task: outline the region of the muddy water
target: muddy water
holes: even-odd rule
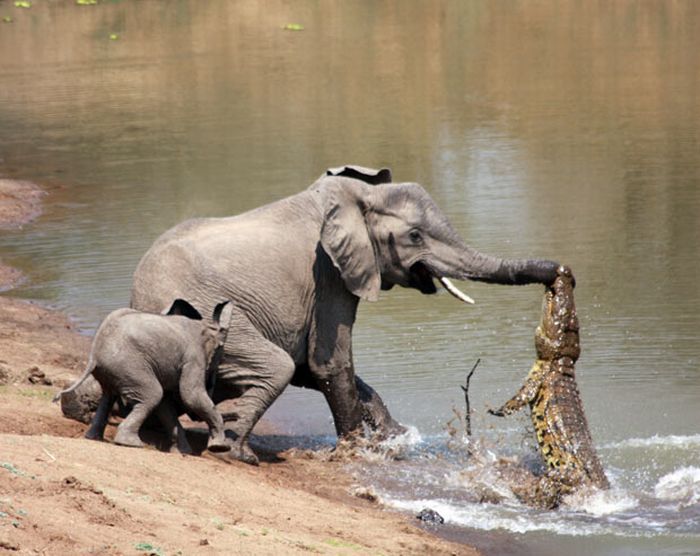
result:
[[[614,553],[689,553],[700,545],[700,285],[700,64],[700,5],[694,2],[321,2],[118,2],[86,7],[37,1],[29,11],[0,4],[14,22],[0,24],[0,169],[4,176],[35,180],[51,189],[43,218],[35,224],[0,236],[2,259],[26,270],[29,280],[15,294],[46,301],[75,315],[89,332],[109,310],[128,304],[130,277],[138,260],[158,233],[190,216],[233,214],[301,190],[327,167],[349,162],[393,168],[396,179],[422,182],[470,244],[499,255],[554,257],[574,267],[583,347],[577,375],[593,436],[614,487],[610,500],[587,500],[554,515],[539,514],[510,502],[494,508],[469,502],[476,468],[448,443],[444,425],[464,403],[459,385],[477,357],[483,360],[472,381],[473,428],[486,453],[533,459],[524,416],[503,421],[487,416],[484,408],[502,403],[519,385],[534,357],[532,338],[540,307],[542,289],[464,284],[478,305],[468,308],[443,295],[428,297],[408,290],[387,292],[379,303],[361,306],[355,337],[357,371],[379,390],[397,417],[418,429],[405,462],[368,464],[362,475],[392,504],[412,511],[421,504],[434,504],[464,536],[479,530],[503,530],[517,550]],[[290,390],[270,412],[292,434],[326,435],[332,431],[329,414],[318,395]],[[283,31],[287,23],[303,24],[303,31]]]

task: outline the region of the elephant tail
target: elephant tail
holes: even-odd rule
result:
[[[96,366],[92,351],[91,351],[87,365],[85,370],[82,376],[72,385],[56,394],[52,400],[53,403],[57,403],[61,398],[65,394],[72,392],[78,388],[93,372],[95,370]]]

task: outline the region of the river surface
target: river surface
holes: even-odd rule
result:
[[[471,381],[472,427],[482,461],[502,456],[536,460],[527,412],[502,420],[486,415],[486,408],[500,405],[518,389],[534,358],[533,339],[543,288],[462,284],[477,303],[468,308],[446,295],[428,296],[395,287],[375,304],[362,304],[353,336],[357,373],[376,388],[399,420],[414,427],[399,461],[374,460],[358,465],[358,481],[375,489],[386,503],[413,513],[428,505],[443,514],[453,535],[495,553],[699,554],[700,548],[700,2],[537,2],[333,2],[121,1],[89,6],[36,0],[30,10],[0,3],[0,16],[11,15],[12,23],[0,23],[0,171],[4,176],[33,180],[49,189],[43,217],[30,226],[0,235],[2,261],[24,269],[29,279],[12,294],[44,301],[73,315],[88,334],[110,310],[128,305],[131,274],[142,254],[162,231],[190,216],[235,214],[302,190],[328,167],[346,163],[392,167],[396,181],[422,182],[470,245],[501,256],[554,258],[574,267],[583,350],[576,372],[592,435],[613,487],[609,493],[577,501],[557,512],[537,512],[508,498],[500,505],[473,502],[478,484],[501,489],[465,452],[463,438],[448,435],[446,424],[465,405],[460,385],[478,357],[482,360]],[[269,412],[282,431],[300,439],[333,441],[330,414],[319,394],[290,389]],[[299,32],[282,29],[290,22],[304,27]]]

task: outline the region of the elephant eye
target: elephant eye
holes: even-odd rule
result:
[[[416,229],[412,229],[409,233],[409,237],[411,241],[411,242],[417,245],[421,244],[423,242],[423,238],[421,233],[420,230]]]

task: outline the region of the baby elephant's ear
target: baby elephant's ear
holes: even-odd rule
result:
[[[217,305],[214,310],[212,318],[213,322],[221,328],[228,329],[232,315],[233,309],[233,304],[227,300]]]
[[[167,315],[180,315],[195,320],[202,320],[201,314],[188,302],[179,298],[174,300],[171,306],[168,310],[163,312],[162,314]]]

